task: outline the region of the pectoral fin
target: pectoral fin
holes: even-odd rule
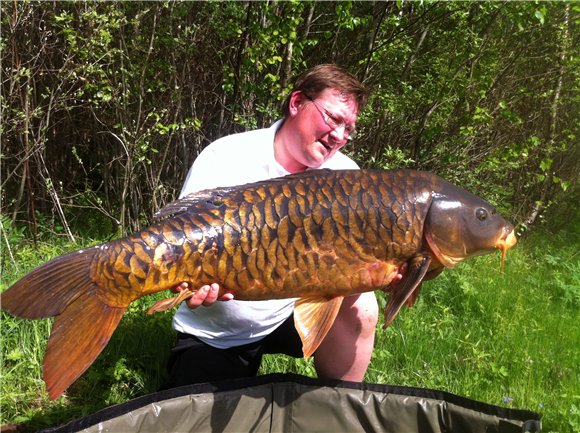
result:
[[[296,329],[302,341],[303,347],[303,353],[305,358],[311,356],[316,350],[324,339],[333,324],[338,313],[344,297],[340,296],[331,299],[323,298],[302,298],[295,302],[294,319]]]
[[[406,275],[403,279],[393,287],[391,287],[391,291],[385,311],[385,323],[383,329],[387,328],[395,318],[403,304],[404,304],[411,298],[413,304],[417,296],[412,296],[415,291],[420,289],[420,285],[429,267],[431,260],[429,256],[419,256],[412,259],[409,264]]]
[[[424,281],[432,279],[439,275],[445,268],[444,267],[440,267],[427,271],[426,273],[415,289],[407,299],[404,305],[408,307],[412,307],[416,302],[421,290],[422,285]]]

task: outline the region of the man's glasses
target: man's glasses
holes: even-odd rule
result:
[[[319,106],[317,102],[314,99],[307,95],[304,96],[312,102],[322,117],[324,121],[332,130],[336,130],[343,127],[343,135],[346,140],[352,140],[356,136],[356,132],[355,128],[349,125],[343,120],[338,119],[338,118],[330,113],[324,108]]]

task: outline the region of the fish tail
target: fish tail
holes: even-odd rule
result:
[[[31,319],[36,319],[56,316],[52,329],[43,365],[43,372],[47,390],[51,399],[55,399],[87,369],[109,341],[127,306],[109,306],[97,295],[101,289],[92,279],[90,273],[90,263],[100,251],[96,248],[89,248],[58,257],[30,272],[0,295],[0,308],[15,316]]]
[[[55,318],[43,365],[43,373],[47,391],[51,400],[55,399],[79,377],[93,362],[107,344],[125,311],[127,307],[121,308],[108,306],[97,297],[89,292],[85,292],[77,298]]]
[[[96,247],[77,251],[60,256],[38,267],[24,276],[0,295],[0,308],[14,316],[29,319],[40,319],[58,315],[82,293],[91,289],[91,285],[97,287],[90,279],[90,264],[99,251]]]

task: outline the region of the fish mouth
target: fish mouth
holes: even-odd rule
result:
[[[439,248],[429,232],[427,230],[424,235],[428,245],[432,253],[432,257],[445,267],[452,268],[469,256],[467,253],[463,255],[455,256],[446,254]],[[500,273],[503,273],[503,271],[507,250],[514,246],[517,242],[514,230],[510,225],[504,229],[501,237],[496,242],[492,247],[499,249],[502,255],[500,269]],[[490,251],[489,246],[487,251]]]
[[[503,273],[504,266],[506,254],[508,249],[512,247],[517,243],[517,239],[515,235],[514,229],[512,229],[506,236],[499,239],[495,245],[495,248],[499,249],[502,255],[500,269],[500,273]]]

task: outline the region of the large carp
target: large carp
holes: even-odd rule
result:
[[[402,305],[413,305],[423,280],[469,257],[501,249],[503,262],[506,250],[516,243],[512,225],[505,221],[488,202],[429,173],[407,170],[380,171],[366,170],[316,170],[245,185],[202,191],[168,205],[159,213],[164,220],[131,236],[57,257],[27,274],[1,295],[1,308],[16,316],[32,319],[56,316],[43,363],[44,378],[51,399],[56,398],[88,368],[105,346],[129,304],[143,296],[171,288],[185,280],[193,287],[218,282],[222,291],[232,291],[238,300],[259,300],[279,298],[298,298],[295,308],[295,326],[301,337],[305,356],[312,355],[334,322],[344,296],[379,289],[389,292],[385,315],[385,328],[392,322]],[[150,311],[167,310],[193,294],[184,290],[179,296],[157,302]],[[404,268],[404,280],[390,284],[397,273]]]

